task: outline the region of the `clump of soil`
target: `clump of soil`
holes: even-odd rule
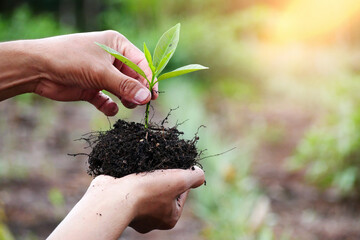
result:
[[[143,125],[139,123],[129,122],[118,120],[110,130],[105,132],[101,132],[95,137],[86,139],[93,149],[88,158],[89,168],[88,173],[94,177],[103,174],[119,178],[134,173],[147,172],[159,169],[188,169],[196,165],[201,166],[198,162],[199,153],[196,148],[196,144],[198,139],[197,135],[191,140],[183,140],[178,137],[183,134],[177,128],[151,127],[145,130]]]

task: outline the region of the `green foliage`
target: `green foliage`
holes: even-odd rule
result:
[[[217,71],[208,72],[207,81],[217,82],[220,79],[227,78],[238,79],[241,81],[247,81],[250,77],[253,85],[257,84],[256,80],[259,74],[263,72],[258,63],[254,57],[257,50],[255,47],[260,40],[264,26],[261,24],[263,19],[269,15],[270,10],[265,6],[257,5],[242,9],[235,9],[225,15],[219,12],[211,12],[215,9],[209,9],[201,14],[190,16],[182,24],[187,33],[183,41],[183,48],[185,49],[180,56],[182,61],[188,57],[197,61],[201,61],[206,65],[210,65]],[[218,4],[227,4],[219,1]]]
[[[23,39],[30,39],[47,37],[62,34],[70,33],[74,31],[72,28],[59,24],[55,17],[49,14],[44,14],[34,15],[26,5],[23,5],[16,10],[9,18],[5,18],[4,16],[0,15],[0,41],[5,41]]]
[[[166,66],[173,55],[177,47],[179,41],[180,29],[180,22],[163,34],[160,38],[155,48],[153,56],[151,56],[150,52],[144,42],[144,52],[150,68],[152,72],[152,77],[151,81],[147,78],[144,72],[134,63],[120,53],[113,49],[100,43],[95,43],[116,58],[131,68],[145,78],[149,84],[149,89],[151,93],[153,88],[158,81],[196,71],[205,69],[209,68],[196,64],[191,64],[180,68],[168,73],[166,73],[160,76],[159,75],[163,70]],[[150,102],[146,105],[145,120],[145,129],[148,125],[149,110]],[[159,76],[158,80],[154,79]]]
[[[157,44],[154,51],[153,58],[153,66],[154,66],[156,70],[156,74],[160,74],[162,70],[166,65],[174,53],[177,47],[179,41],[180,31],[180,23],[178,23],[178,24],[171,28],[162,35]]]
[[[61,207],[65,204],[65,200],[63,195],[61,191],[57,188],[51,188],[48,193],[48,198],[51,204],[55,207]]]
[[[0,222],[0,240],[13,240],[15,239],[6,225]]]
[[[152,72],[156,72],[154,71],[156,70],[153,64],[152,57],[150,52],[147,47],[146,43],[144,41],[144,52],[146,59],[149,64],[149,68],[150,67]]]
[[[216,85],[220,80],[231,79],[239,83],[247,82],[255,89],[265,86],[259,83],[264,77],[262,67],[254,57],[259,50],[256,46],[264,35],[265,22],[272,13],[270,6],[253,2],[243,5],[239,2],[212,0],[191,0],[186,2],[178,1],[154,0],[148,2],[140,1],[107,0],[107,7],[103,14],[100,23],[100,29],[117,29],[128,38],[137,46],[142,46],[143,42],[141,39],[147,39],[146,44],[149,49],[155,49],[157,36],[161,34],[160,29],[164,29],[170,23],[181,22],[182,31],[179,46],[181,50],[174,55],[164,71],[175,69],[179,66],[187,65],[189,59],[217,70],[202,73],[202,78],[197,79],[203,83],[203,88],[218,90]],[[243,92],[252,97],[252,92]],[[231,88],[237,91],[238,85]]]
[[[174,70],[170,72],[168,72],[159,76],[158,81],[159,81],[170,78],[182,75],[188,73],[200,70],[208,69],[208,68],[198,64],[189,64],[191,65],[184,66]]]
[[[346,97],[335,98],[337,103],[335,108],[325,121],[312,127],[307,133],[298,146],[296,153],[290,160],[290,166],[294,169],[300,169],[306,165],[306,176],[309,181],[319,187],[324,189],[332,187],[339,190],[345,196],[360,194],[360,111],[359,107],[360,99],[355,99],[351,92],[357,94],[359,87],[359,83],[354,86],[349,86],[347,93],[338,92]]]
[[[217,81],[212,84],[214,89],[223,97],[229,99],[231,99],[235,101],[247,102],[251,101],[255,101],[259,99],[259,97],[260,89],[252,82],[248,82],[238,78],[227,78],[223,77],[221,81]]]
[[[0,180],[3,179],[25,179],[28,177],[29,173],[29,169],[26,168],[17,158],[13,159],[14,160],[10,162],[6,159],[2,159],[0,156]]]
[[[0,240],[13,240],[15,239],[11,232],[5,223],[6,221],[6,216],[5,211],[0,201]]]

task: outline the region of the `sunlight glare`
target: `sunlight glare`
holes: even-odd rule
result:
[[[345,26],[352,21],[352,19],[360,14],[360,0],[294,0],[289,2],[274,21],[274,25],[270,35],[272,40],[279,42],[300,41],[306,41],[323,38],[337,30]]]

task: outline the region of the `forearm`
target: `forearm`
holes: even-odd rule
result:
[[[67,239],[107,240],[118,239],[123,231],[130,223],[133,217],[132,206],[129,205],[125,196],[123,201],[111,203],[115,196],[93,195],[85,195],[71,211],[49,237],[48,240]]]
[[[19,40],[21,41],[16,41],[0,43],[0,101],[24,93],[33,92],[37,82],[42,76],[42,72],[43,63],[40,52],[37,48],[35,42],[37,40]]]

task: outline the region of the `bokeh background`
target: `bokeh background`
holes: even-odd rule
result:
[[[139,47],[146,41],[150,49],[154,49],[157,40],[164,31],[179,22],[182,26],[179,46],[167,70],[191,63],[198,63],[209,66],[210,70],[162,82],[160,87],[163,92],[154,105],[155,112],[154,121],[164,118],[170,108],[180,107],[171,116],[169,125],[188,120],[179,127],[191,139],[200,125],[207,125],[200,132],[199,149],[207,149],[204,156],[223,152],[236,146],[236,149],[220,156],[204,159],[202,163],[206,172],[207,185],[192,192],[184,213],[177,226],[171,231],[155,231],[142,236],[128,228],[120,239],[210,239],[271,240],[360,239],[360,63],[360,2],[356,0],[200,0],[177,1],[157,0],[30,0],[1,0],[0,5],[0,41],[46,37],[60,34],[111,29],[119,31]],[[86,173],[86,158],[67,156],[67,153],[82,152],[85,144],[75,140],[86,132],[109,129],[109,120],[88,103],[66,103],[54,102],[32,94],[24,94],[0,103],[0,239],[43,239],[49,234],[84,193],[91,179]],[[121,107],[118,116],[109,119],[112,124],[119,118],[142,122],[144,107],[131,111]]]

